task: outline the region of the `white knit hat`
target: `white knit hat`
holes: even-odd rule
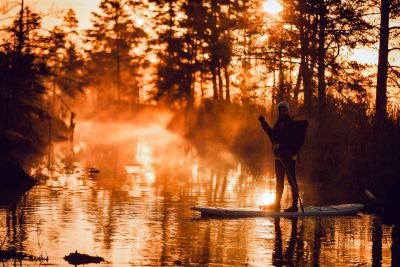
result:
[[[277,107],[278,107],[278,111],[279,109],[280,108],[285,108],[288,112],[290,111],[289,104],[288,102],[284,101],[283,101],[279,103]]]

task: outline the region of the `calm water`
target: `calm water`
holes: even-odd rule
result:
[[[224,219],[203,219],[188,209],[193,205],[210,205],[251,207],[273,202],[274,193],[274,178],[267,173],[259,177],[254,177],[227,152],[221,152],[217,160],[213,157],[199,157],[194,149],[178,137],[158,127],[138,129],[129,124],[103,125],[80,122],[72,154],[67,144],[56,146],[50,158],[46,158],[43,163],[32,169],[32,173],[43,177],[39,185],[35,187],[17,205],[3,203],[0,209],[0,242],[10,230],[3,247],[15,247],[35,256],[48,255],[50,264],[57,266],[67,266],[63,256],[75,251],[104,257],[107,261],[103,266],[174,266],[178,264],[194,266],[312,266],[390,266],[392,261],[391,249],[391,227],[382,226],[374,216],[362,214],[350,217],[287,219],[258,218]],[[6,262],[3,266],[41,266],[36,262],[25,261],[21,263]],[[101,173],[90,173],[92,167],[98,168]],[[286,191],[284,201],[288,203],[290,195]]]

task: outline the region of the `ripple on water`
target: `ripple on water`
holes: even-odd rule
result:
[[[274,195],[274,178],[256,179],[239,164],[229,168],[213,169],[186,150],[171,150],[152,136],[130,138],[127,145],[119,143],[87,145],[75,155],[75,161],[68,165],[64,157],[58,160],[56,171],[31,190],[24,204],[6,206],[0,209],[0,238],[9,230],[9,236],[5,243],[5,247],[13,246],[33,255],[48,254],[52,265],[65,266],[64,256],[75,251],[103,257],[108,261],[101,266],[172,266],[178,263],[202,266],[264,266],[288,264],[295,266],[323,265],[328,266],[369,265],[379,261],[384,267],[391,264],[391,228],[382,226],[375,217],[368,215],[328,218],[275,219],[271,218],[209,219],[201,218],[189,208],[193,205],[236,206],[249,207],[270,203]],[[93,175],[87,172],[87,168],[95,166],[101,172]],[[290,194],[285,191],[283,205],[290,203]],[[37,262],[23,262],[22,266],[38,266]]]

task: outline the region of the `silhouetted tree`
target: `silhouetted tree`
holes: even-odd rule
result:
[[[245,20],[246,8],[250,7],[250,2],[248,3],[228,0],[220,1],[210,0],[207,4],[205,19],[206,23],[203,35],[204,41],[207,45],[205,48],[205,52],[208,56],[206,63],[211,73],[212,80],[213,96],[214,99],[224,99],[224,81],[225,83],[225,100],[230,101],[230,87],[229,70],[232,58],[234,42],[233,32],[238,29],[246,26]]]
[[[154,1],[158,7],[159,16],[157,16],[158,34],[157,45],[162,48],[159,52],[160,63],[158,67],[158,91],[155,98],[164,97],[172,101],[184,99],[192,106],[197,78],[200,77],[200,88],[210,78],[211,86],[214,100],[223,99],[230,100],[230,72],[229,67],[232,57],[233,37],[231,32],[240,27],[239,22],[242,18],[240,12],[245,4],[234,1],[201,1],[197,0],[183,1],[172,1]]]
[[[79,43],[76,41],[80,39],[78,31],[78,21],[76,17],[75,12],[71,9],[69,9],[66,14],[62,25],[64,37],[65,41],[62,53],[61,65],[59,70],[57,82],[58,85],[65,94],[72,98],[76,97],[77,93],[83,92],[83,85],[88,81],[85,81],[83,69],[84,67],[84,62],[82,54],[79,48]]]
[[[100,12],[93,12],[92,16],[93,27],[86,32],[86,44],[91,48],[87,50],[88,53],[87,72],[90,83],[98,89],[100,97],[107,99],[110,97],[115,100],[130,99],[134,98],[134,102],[138,101],[138,85],[139,79],[138,68],[138,59],[133,54],[133,49],[138,46],[145,35],[144,31],[136,26],[132,19],[132,15],[128,9],[127,3],[122,0],[102,0],[99,6]]]
[[[38,127],[43,124],[44,119],[49,118],[44,97],[46,90],[45,79],[49,74],[49,70],[46,63],[38,53],[38,47],[45,46],[39,34],[40,24],[41,17],[29,8],[24,6],[24,1],[20,1],[20,9],[17,16],[10,26],[6,28],[6,33],[8,37],[1,46],[0,51],[0,117],[0,142],[6,142],[6,148],[3,147],[1,151],[2,157],[4,155],[17,158],[26,156],[33,151],[33,147],[42,147],[45,137],[42,130]]]
[[[346,72],[338,70],[350,65],[346,63],[346,57],[344,57],[344,53],[357,47],[372,43],[372,38],[368,37],[371,26],[365,19],[366,8],[365,1],[334,1],[318,0],[317,2],[309,1],[285,1],[287,7],[283,13],[283,20],[294,27],[289,28],[292,35],[298,40],[299,48],[292,50],[292,56],[296,57],[300,60],[298,76],[296,83],[295,94],[295,98],[297,98],[301,80],[303,84],[304,102],[304,110],[310,115],[313,107],[314,83],[316,83],[318,88],[317,93],[318,114],[320,125],[323,125],[326,102],[327,88],[335,90],[336,84],[328,84],[327,80],[340,82],[343,79],[348,81],[348,77],[342,77]],[[341,76],[336,74],[341,73]]]
[[[196,46],[194,36],[193,20],[197,18],[182,18],[186,11],[188,13],[193,6],[185,5],[183,1],[176,1],[171,0],[167,1],[155,1],[157,5],[159,14],[156,23],[158,26],[156,45],[160,48],[158,51],[158,55],[160,62],[157,67],[157,86],[156,99],[163,99],[171,104],[177,101],[182,104],[180,101],[185,99],[189,103],[193,103],[193,93],[195,65],[194,63]]]
[[[396,40],[392,37],[398,36],[400,27],[396,26],[390,26],[390,20],[400,18],[400,1],[381,0],[379,4],[380,12],[379,39],[379,53],[377,73],[376,96],[376,104],[375,125],[377,129],[381,128],[386,123],[388,115],[387,110],[387,91],[389,62],[389,52],[394,51],[399,49],[393,42],[390,48],[390,40]],[[400,77],[395,69],[394,71],[396,77],[395,79]],[[394,83],[398,85],[398,81]]]

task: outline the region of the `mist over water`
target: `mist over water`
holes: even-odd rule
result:
[[[9,231],[4,247],[15,247],[33,255],[48,255],[50,264],[61,266],[69,265],[61,258],[74,251],[105,257],[106,261],[102,266],[174,266],[179,264],[191,266],[265,266],[276,265],[311,266],[328,266],[369,265],[374,262],[387,266],[391,263],[391,228],[383,226],[373,216],[365,215],[347,217],[286,219],[260,218],[220,219],[209,219],[201,218],[190,210],[190,206],[197,205],[252,207],[270,203],[274,200],[275,188],[273,170],[269,170],[259,177],[252,176],[252,172],[235,158],[229,151],[220,151],[231,163],[220,161],[221,157],[216,155],[199,156],[194,146],[178,135],[166,130],[167,120],[162,123],[150,123],[144,126],[134,125],[130,122],[100,122],[96,120],[78,121],[72,153],[70,144],[59,144],[54,147],[50,159],[46,158],[31,171],[37,174],[42,173],[42,180],[18,203],[3,203],[0,210],[0,233],[2,238]],[[284,206],[290,203],[290,192],[285,190],[283,201]],[[39,263],[24,261],[21,266],[39,266]],[[13,266],[13,262],[6,262],[4,266]]]

